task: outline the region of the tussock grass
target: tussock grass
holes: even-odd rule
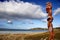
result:
[[[0,34],[0,40],[41,40],[45,39],[48,40],[49,36],[49,33],[47,32],[43,33],[39,33],[31,35],[32,34]],[[59,30],[55,30],[55,40],[60,40],[60,28]]]

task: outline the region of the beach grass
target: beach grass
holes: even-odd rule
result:
[[[34,33],[28,34],[0,34],[0,40],[48,40],[49,36],[49,33],[47,32],[42,32],[44,33],[40,33],[32,34]],[[60,29],[58,30],[53,31],[55,32],[55,36],[54,39],[56,40],[60,40]]]

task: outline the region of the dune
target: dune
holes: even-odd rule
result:
[[[43,32],[41,33],[35,33],[23,34],[0,34],[0,40],[48,40],[49,36],[49,33],[47,32]],[[55,31],[55,38],[53,39],[57,40],[60,40],[60,29],[58,30],[55,29],[54,33]]]

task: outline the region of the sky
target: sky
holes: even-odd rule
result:
[[[48,14],[46,12],[46,4],[47,2],[51,2],[52,4],[52,12],[54,20],[53,21],[53,27],[55,28],[56,27],[60,27],[60,0],[0,0],[0,28],[4,28],[15,29],[24,29],[37,28],[48,28],[47,25],[47,16]]]

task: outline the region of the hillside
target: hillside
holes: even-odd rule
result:
[[[47,30],[47,28],[32,28],[29,30]]]

